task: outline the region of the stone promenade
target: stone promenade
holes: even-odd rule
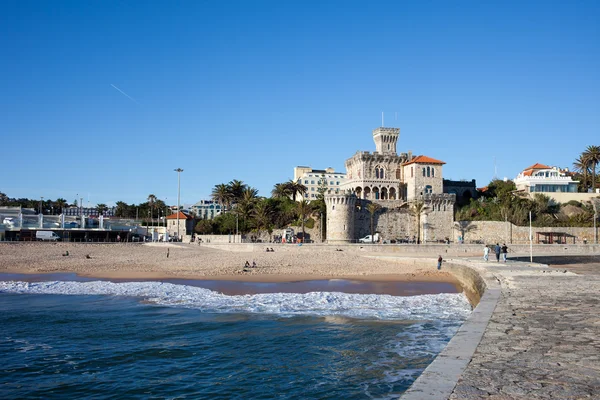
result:
[[[514,258],[505,264],[473,258],[448,260],[449,268],[462,269],[466,266],[478,271],[484,277],[488,287],[478,306],[447,346],[404,395],[402,399],[524,399],[600,399],[600,256],[550,256],[533,258],[539,263],[529,263],[529,257]]]
[[[460,378],[450,399],[600,399],[600,256],[592,257],[557,257],[537,258],[533,261],[547,262],[551,267],[533,266],[526,262],[488,263],[472,261],[476,265],[484,268],[499,280],[501,285],[501,295],[480,343],[468,366]]]

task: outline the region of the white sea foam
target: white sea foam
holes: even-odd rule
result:
[[[124,296],[141,298],[146,301],[167,306],[191,308],[209,312],[229,313],[240,312],[275,314],[286,316],[299,315],[340,316],[359,318],[393,320],[464,320],[472,310],[464,294],[443,294],[403,297],[386,295],[364,294],[351,294],[336,292],[313,292],[304,294],[288,293],[278,293],[230,296],[199,287],[157,282],[136,282],[116,283],[104,281],[82,282],[59,281],[47,282],[33,282],[5,281],[0,283],[0,293],[90,295]]]

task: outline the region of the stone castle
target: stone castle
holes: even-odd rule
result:
[[[443,241],[452,236],[456,195],[444,193],[443,182],[443,162],[423,155],[413,156],[411,152],[397,154],[397,144],[401,129],[380,127],[373,131],[373,137],[376,147],[376,152],[360,151],[345,162],[347,180],[344,183],[339,194],[327,194],[325,198],[327,209],[327,241],[331,243],[352,242],[371,233],[371,218],[373,223],[373,232],[379,232],[383,240],[413,240],[422,242]],[[373,213],[369,212],[370,203],[378,204],[378,210]]]

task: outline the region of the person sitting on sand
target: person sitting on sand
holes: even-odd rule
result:
[[[270,248],[270,252],[274,252],[274,249],[272,248]]]
[[[246,268],[250,267],[249,261],[246,260],[245,265],[244,263],[244,268]]]
[[[266,251],[266,252],[270,252],[271,251],[267,246]]]
[[[256,268],[257,266],[256,262],[253,260],[252,267],[252,268]]]

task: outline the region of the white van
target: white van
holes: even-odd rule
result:
[[[56,241],[62,239],[55,232],[51,231],[36,231],[36,239],[39,241]]]
[[[368,235],[362,238],[358,239],[358,242],[361,243],[378,243],[380,238],[379,237],[379,233],[375,233],[375,235],[371,236],[372,235]]]

